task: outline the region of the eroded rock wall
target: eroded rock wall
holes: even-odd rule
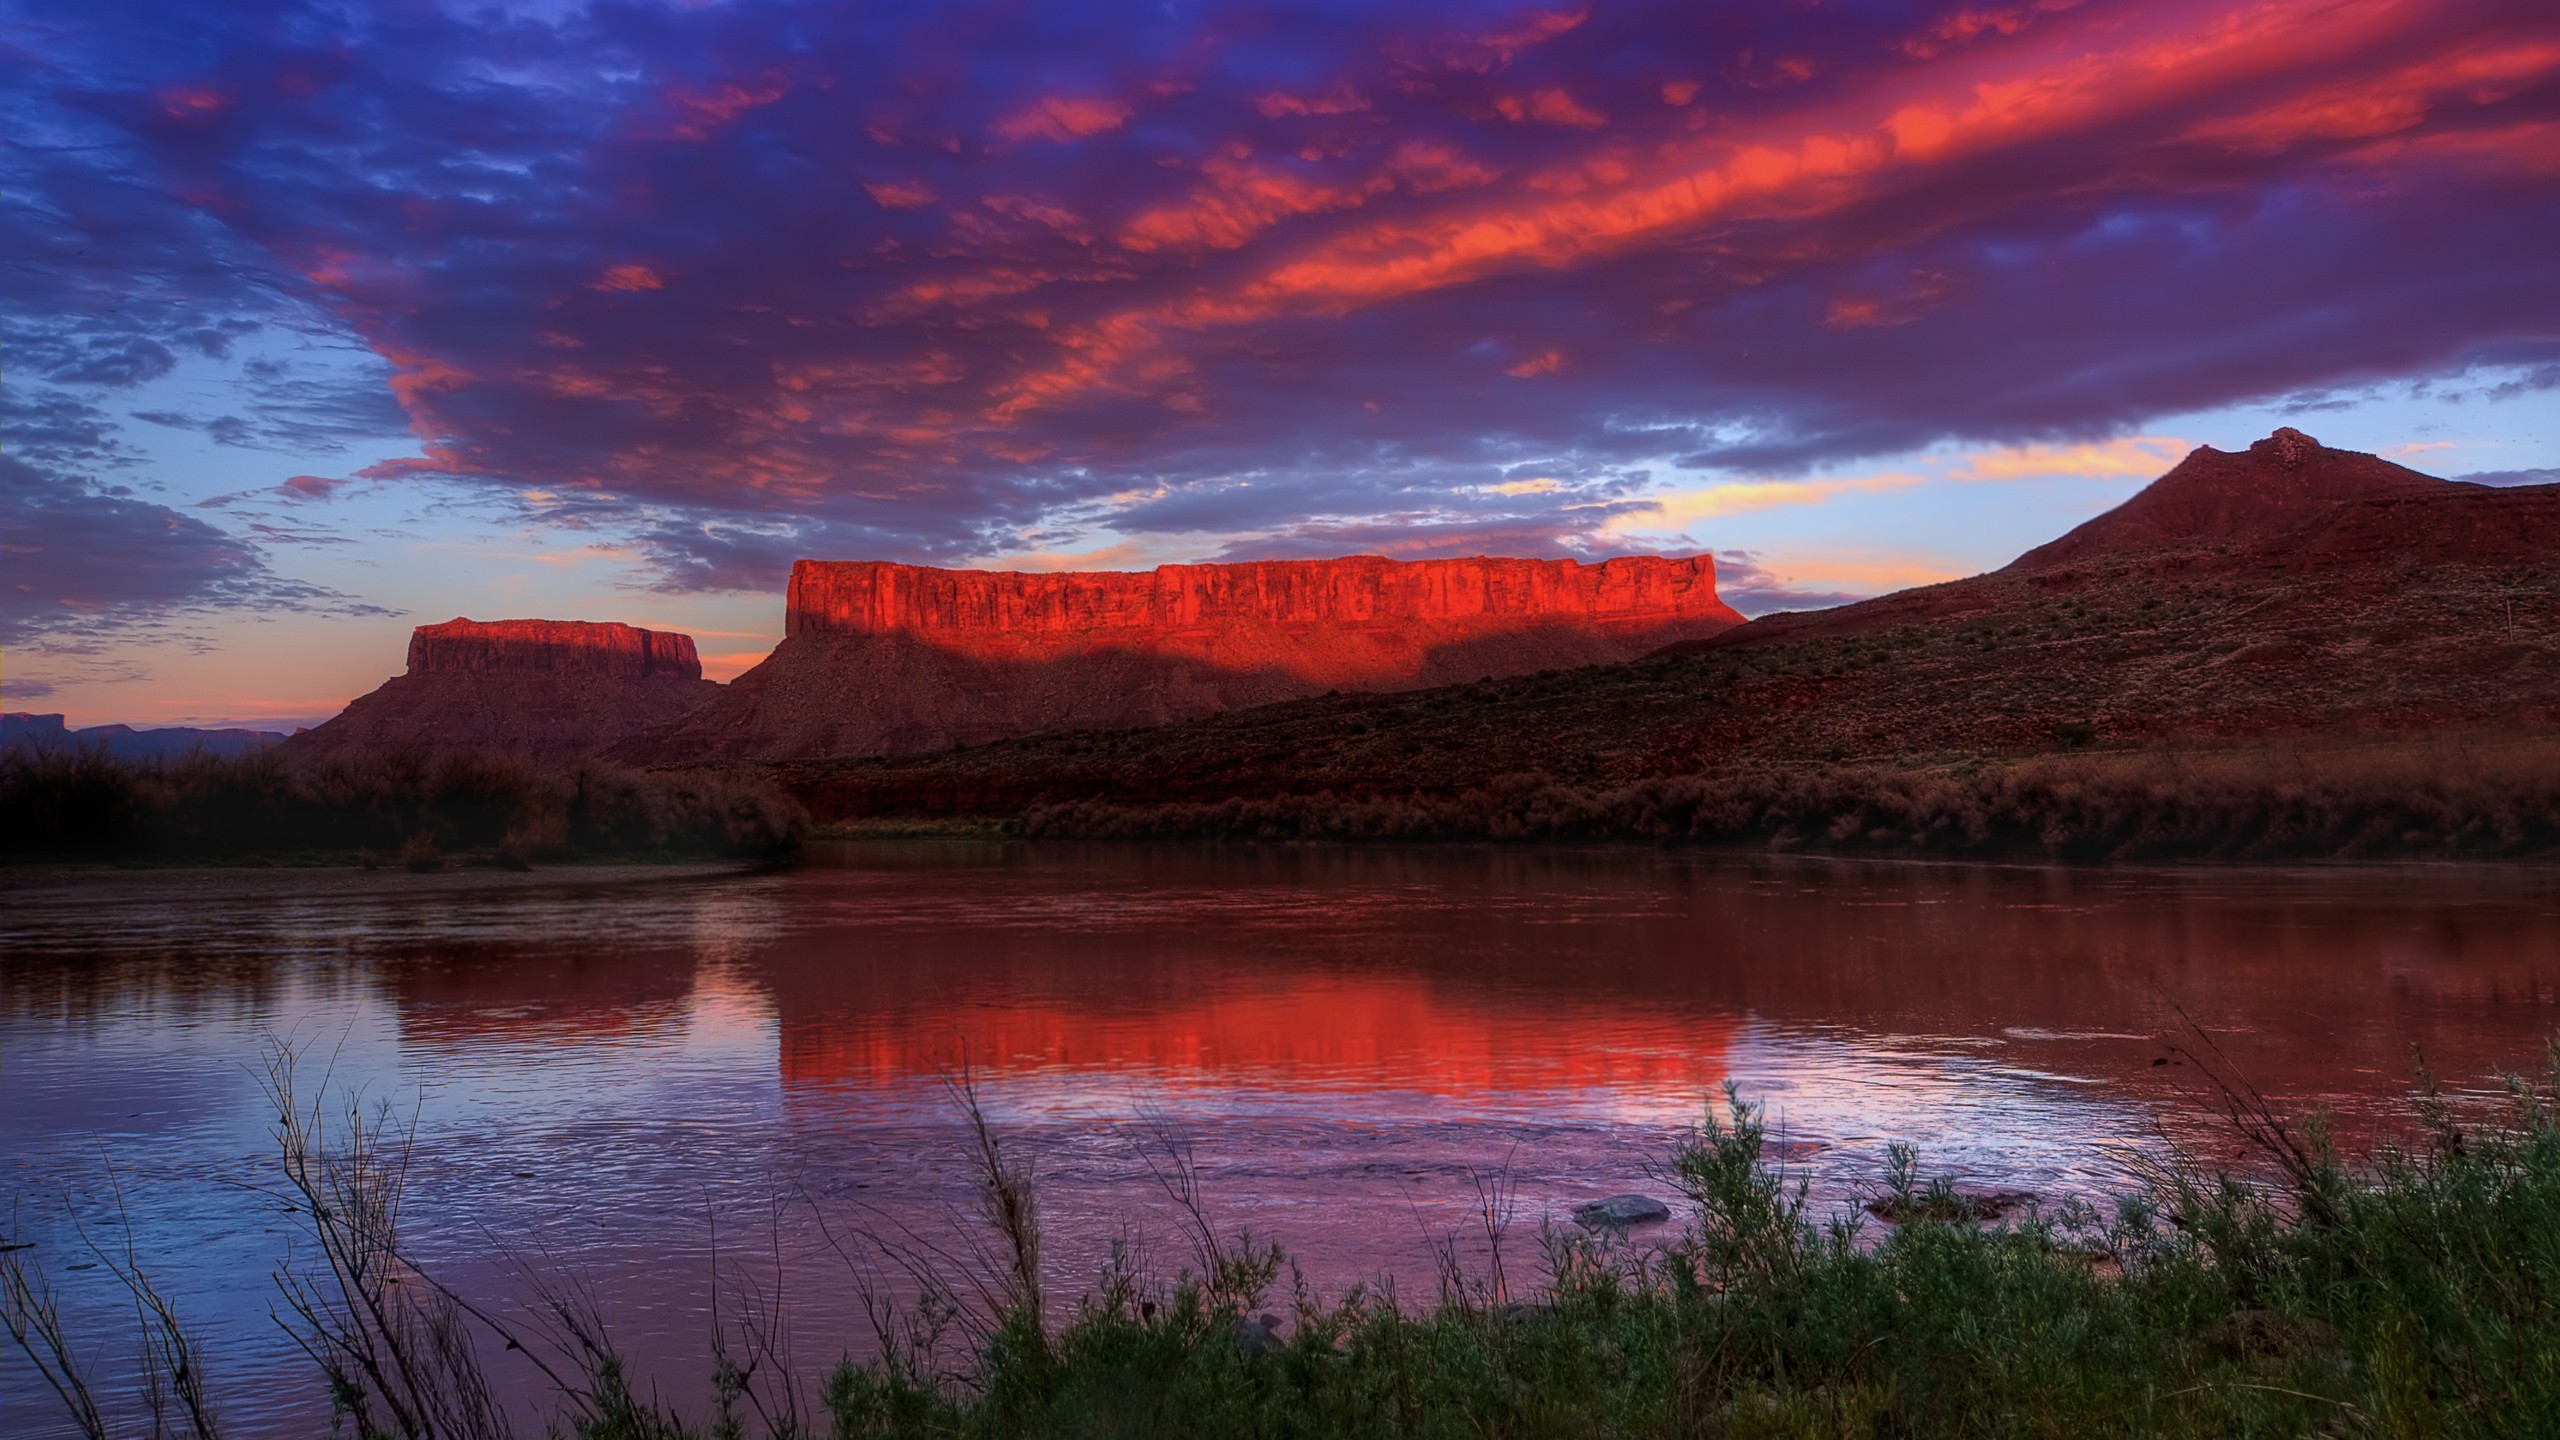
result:
[[[476,672],[582,673],[640,678],[658,675],[701,680],[701,666],[693,639],[687,634],[647,630],[616,622],[585,622],[523,619],[483,622],[461,619],[415,628],[407,653],[410,674]]]
[[[1599,564],[1494,558],[1401,562],[1378,557],[1174,566],[1136,573],[1044,573],[944,570],[876,562],[799,562],[791,579],[784,641],[775,654],[674,730],[635,741],[615,753],[632,761],[785,760],[909,753],[1033,733],[1155,725],[1331,691],[1392,691],[1623,660],[1741,623],[1717,594],[1711,559],[1625,558]]]

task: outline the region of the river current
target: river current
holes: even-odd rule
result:
[[[1765,1107],[1779,1153],[1827,1211],[1869,1194],[1891,1140],[1916,1144],[1924,1172],[2059,1202],[2125,1190],[2128,1156],[2221,1146],[2220,1095],[2186,1059],[2203,1046],[2292,1114],[2325,1109],[2351,1137],[2387,1134],[2404,1112],[2414,1051],[2451,1084],[2480,1088],[2495,1069],[2538,1068],[2560,1019],[2560,878],[2543,869],[2111,869],[1852,863],[1613,849],[1357,849],[916,843],[834,846],[785,874],[593,873],[496,885],[248,873],[231,882],[30,885],[0,896],[0,1164],[10,1244],[30,1245],[107,1388],[132,1370],[132,1304],[97,1253],[137,1259],[196,1334],[230,1435],[321,1434],[328,1414],[313,1373],[277,1322],[274,1274],[297,1230],[276,1196],[270,1061],[289,1049],[302,1097],[388,1108],[413,1157],[403,1239],[436,1276],[503,1315],[518,1314],[538,1276],[591,1293],[621,1346],[668,1396],[702,1395],[717,1317],[779,1305],[807,1376],[869,1346],[864,1288],[897,1289],[861,1236],[965,1243],[972,1188],[953,1080],[968,1077],[998,1135],[1035,1168],[1052,1293],[1071,1299],[1120,1246],[1161,1274],[1185,1263],[1181,1219],[1158,1180],[1171,1146],[1195,1163],[1211,1223],[1280,1241],[1321,1295],[1366,1282],[1427,1302],[1444,1252],[1482,1269],[1484,1197],[1503,1199],[1514,1266],[1582,1200],[1632,1190],[1672,1199],[1662,1162],[1728,1080]],[[0,1356],[0,1433],[68,1433],[16,1353]]]

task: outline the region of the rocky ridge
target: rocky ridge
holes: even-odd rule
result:
[[[635,761],[792,760],[930,751],[1036,733],[1157,725],[1326,692],[1387,692],[1624,659],[1736,626],[1742,618],[1717,596],[1710,558],[1624,557],[1599,564],[1492,558],[1404,562],[1364,556],[1329,560],[1168,566],[1149,572],[1035,573],[936,569],[878,562],[800,562],[792,572],[783,645],[718,699],[671,729],[615,747],[615,757]]]

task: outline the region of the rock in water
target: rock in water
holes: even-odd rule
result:
[[[692,637],[619,624],[541,620],[474,621],[458,619],[414,630],[405,673],[353,701],[339,716],[286,742],[287,753],[303,758],[336,758],[401,749],[485,751],[547,763],[582,757],[640,731],[675,720],[719,693],[720,685],[704,679]]]
[[[1397,691],[1625,659],[1734,627],[1742,618],[1718,597],[1710,558],[1627,557],[1600,563],[1484,558],[1403,562],[1367,556],[1328,560],[1168,566],[1142,573],[1035,573],[935,569],[879,562],[798,562],[791,577],[784,644],[684,725],[622,748],[621,758],[787,760],[918,752],[1047,731],[1148,726],[1332,691]]]
[[[1635,1227],[1665,1222],[1672,1218],[1669,1206],[1652,1197],[1637,1193],[1622,1193],[1582,1204],[1573,1211],[1574,1222],[1588,1231],[1621,1231]]]

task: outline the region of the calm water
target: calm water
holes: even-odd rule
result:
[[[2560,879],[2536,870],[2114,871],[1762,861],[1631,852],[905,846],[843,849],[794,874],[475,890],[304,891],[290,876],[252,876],[230,889],[10,896],[0,911],[0,1173],[13,1203],[8,1237],[35,1243],[106,1372],[125,1362],[128,1309],[81,1239],[134,1248],[205,1341],[235,1434],[312,1433],[326,1413],[268,1309],[289,1224],[272,1200],[263,1055],[282,1042],[339,1089],[391,1102],[418,1135],[408,1237],[439,1273],[505,1309],[527,1284],[506,1254],[593,1287],[628,1349],[676,1394],[699,1390],[715,1293],[779,1289],[812,1374],[865,1334],[842,1241],[859,1229],[945,1234],[968,1194],[958,1126],[942,1078],[966,1063],[1003,1131],[1037,1158],[1056,1285],[1073,1293],[1132,1226],[1165,1270],[1183,1255],[1147,1158],[1148,1134],[1171,1129],[1193,1148],[1217,1222],[1282,1238],[1325,1292],[1384,1275],[1427,1297],[1435,1239],[1468,1226],[1486,1173],[1506,1173],[1524,1234],[1593,1195],[1665,1188],[1649,1170],[1727,1077],[1762,1100],[1826,1202],[1853,1200],[1892,1138],[1918,1143],[1928,1170],[2056,1198],[2117,1189],[2125,1151],[2204,1133],[2211,1101],[2162,1045],[2183,1009],[2267,1092],[2369,1128],[2396,1116],[2413,1043],[2449,1078],[2532,1064],[2560,1020]],[[47,1434],[53,1422],[15,1355],[0,1363],[0,1433]]]

